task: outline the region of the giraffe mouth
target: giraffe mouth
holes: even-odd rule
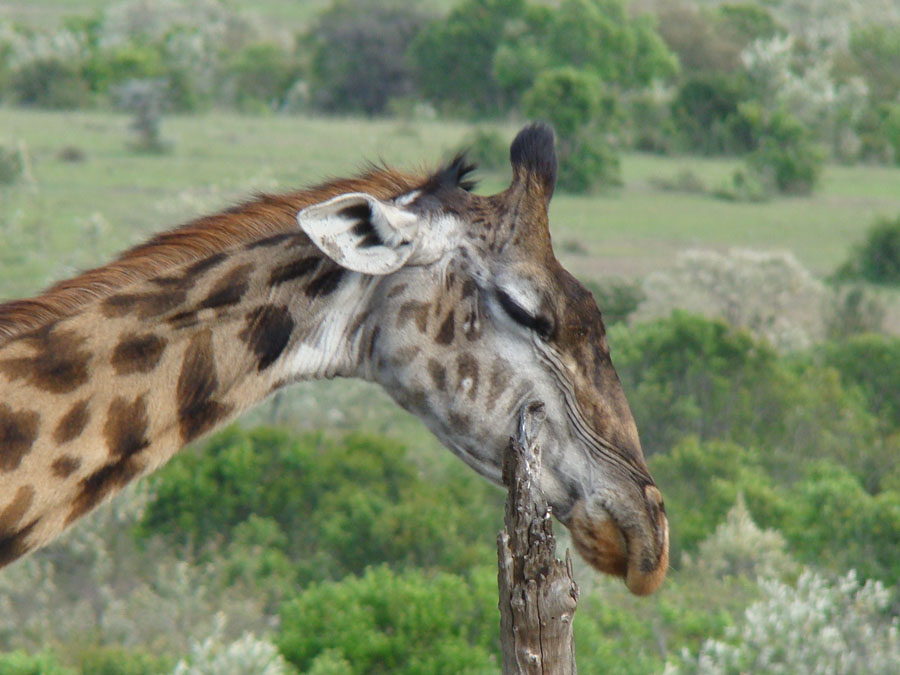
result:
[[[668,525],[664,514],[660,515],[660,520],[649,528],[621,527],[607,509],[601,508],[598,513],[589,514],[584,499],[575,504],[569,516],[568,523],[576,550],[588,564],[603,573],[623,578],[629,590],[636,595],[646,595],[652,593],[661,585],[668,567]]]

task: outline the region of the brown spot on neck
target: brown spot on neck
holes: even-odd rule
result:
[[[31,449],[37,437],[40,418],[37,412],[24,410],[15,411],[8,404],[0,403],[0,471],[7,472],[12,471],[18,468],[23,458]]]
[[[61,419],[54,431],[53,439],[59,445],[70,442],[80,436],[89,421],[89,413],[88,409],[89,399],[85,399],[74,404],[69,410]]]

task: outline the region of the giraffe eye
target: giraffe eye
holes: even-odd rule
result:
[[[527,329],[534,331],[537,335],[543,339],[549,339],[552,332],[552,322],[546,317],[533,315],[519,305],[509,294],[502,290],[497,289],[496,294],[500,305],[510,318]]]

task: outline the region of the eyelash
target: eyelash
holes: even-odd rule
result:
[[[521,325],[533,331],[539,336],[544,339],[548,339],[552,331],[552,325],[549,319],[539,316],[533,316],[518,304],[505,292],[498,289],[496,293],[499,302],[504,311],[515,321]]]

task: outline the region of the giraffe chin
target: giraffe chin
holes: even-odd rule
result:
[[[627,539],[623,531],[607,511],[601,510],[599,514],[588,514],[584,500],[576,503],[571,512],[568,524],[576,550],[585,561],[600,572],[623,578],[628,589],[636,595],[647,595],[653,593],[661,584],[665,577],[668,566],[668,533],[666,528],[663,534],[659,555],[647,556],[641,542]],[[648,559],[656,558],[654,565],[647,565]]]

